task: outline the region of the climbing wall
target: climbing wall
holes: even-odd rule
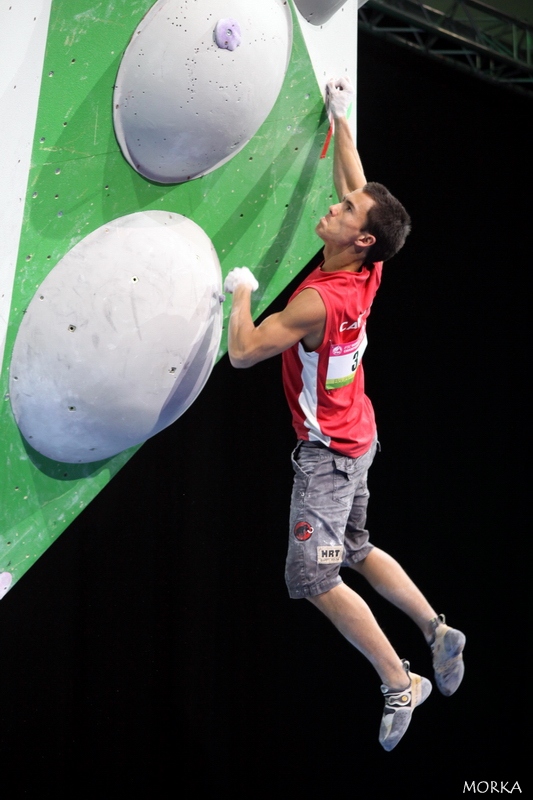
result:
[[[2,255],[2,298],[12,300],[6,313],[0,427],[4,463],[0,500],[0,594],[7,592],[149,437],[182,414],[206,382],[213,364],[226,350],[227,308],[220,291],[224,276],[235,266],[250,265],[261,286],[252,299],[256,318],[320,249],[313,228],[332,198],[331,152],[323,152],[329,126],[322,99],[326,79],[348,73],[355,83],[357,2],[323,4],[330,16],[318,26],[284,0],[258,2],[201,0],[154,2],[140,0],[47,2],[32,0],[35,16],[25,20],[27,59],[33,58],[37,25],[46,37],[25,181],[20,181],[20,141],[3,157],[2,174],[14,175],[12,204],[21,203],[20,222],[14,214],[1,217],[2,234],[15,256]],[[5,53],[22,35],[20,10],[1,0],[1,34]],[[205,238],[202,252],[183,257],[190,238]],[[15,81],[3,87],[1,110],[13,104]]]

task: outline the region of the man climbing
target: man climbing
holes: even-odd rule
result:
[[[328,82],[326,89],[327,105],[335,126],[333,179],[340,202],[331,206],[327,215],[321,218],[315,230],[324,243],[324,262],[303,281],[283,311],[269,316],[257,327],[251,317],[251,294],[259,285],[247,267],[233,269],[226,278],[224,290],[234,295],[229,328],[229,357],[234,367],[245,368],[282,352],[284,387],[298,441],[293,457],[294,481],[291,504],[286,580],[291,598],[306,598],[329,618],[339,631],[372,663],[381,680],[385,705],[378,740],[387,751],[393,749],[407,730],[414,708],[427,698],[431,690],[430,680],[410,672],[410,663],[399,658],[364,600],[341,580],[340,566],[349,567],[364,576],[376,591],[408,615],[418,625],[432,649],[435,680],[442,694],[451,695],[457,690],[464,673],[462,654],[465,634],[446,625],[444,615],[438,615],[395,559],[371,544],[365,527],[368,498],[367,475],[378,444],[372,403],[365,394],[362,358],[366,345],[366,322],[381,279],[383,263],[401,249],[410,230],[410,218],[401,204],[380,183],[367,183],[346,116],[354,94],[347,78]]]

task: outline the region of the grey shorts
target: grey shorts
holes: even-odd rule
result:
[[[369,542],[369,535],[365,527],[369,495],[367,477],[378,444],[376,439],[368,452],[356,459],[341,455],[319,444],[300,441],[292,454],[294,481],[291,502],[289,544],[286,564],[285,579],[291,598],[302,598],[322,594],[342,582],[339,572],[341,566],[350,566],[365,558],[374,547]]]

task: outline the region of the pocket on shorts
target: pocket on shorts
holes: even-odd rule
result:
[[[299,442],[292,454],[291,457],[293,468],[296,474],[300,474],[308,478],[312,475],[317,465],[322,457],[320,448],[308,447],[302,447],[303,442]]]
[[[338,455],[334,455],[333,496],[334,500],[344,506],[352,506],[355,485],[354,481],[357,465],[355,460],[345,456]]]

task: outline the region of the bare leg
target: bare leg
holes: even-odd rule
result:
[[[428,644],[431,640],[435,630],[429,621],[437,617],[436,613],[416,586],[397,561],[385,552],[375,547],[365,559],[353,565],[353,569],[365,577],[374,589],[382,596],[409,616],[418,626],[422,631]]]
[[[357,648],[373,665],[384,684],[391,688],[399,690],[406,688],[406,672],[400,659],[375,619],[369,607],[363,599],[344,584],[339,584],[332,589],[318,596],[308,598],[335,626],[353,646]]]

